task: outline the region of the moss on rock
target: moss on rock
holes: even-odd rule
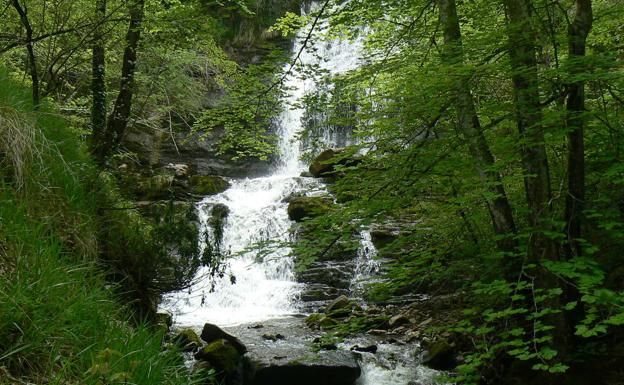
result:
[[[305,218],[309,218],[325,214],[326,213],[331,210],[330,202],[327,198],[321,197],[295,197],[290,200],[288,208],[288,214],[290,219],[299,222]]]
[[[207,345],[198,352],[195,356],[198,360],[205,361],[209,363],[219,372],[225,375],[230,375],[236,372],[240,361],[240,356],[237,350],[229,341],[222,339],[213,342]]]
[[[190,329],[184,329],[177,333],[173,339],[173,342],[177,345],[184,351],[194,351],[202,346],[202,341],[194,330]]]
[[[215,195],[225,191],[230,187],[230,183],[222,177],[216,176],[198,175],[194,175],[189,179],[189,183],[193,194],[208,196],[211,195]]]

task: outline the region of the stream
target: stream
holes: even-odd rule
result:
[[[190,327],[199,331],[206,322],[220,326],[246,343],[262,348],[290,350],[309,349],[305,344],[317,335],[303,326],[303,318],[310,309],[300,297],[306,285],[297,281],[292,258],[287,247],[278,247],[258,261],[257,252],[245,250],[259,242],[281,242],[290,240],[292,223],[287,216],[287,199],[295,194],[318,195],[326,193],[324,186],[318,179],[299,176],[308,168],[300,160],[303,149],[299,134],[303,126],[304,109],[286,107],[280,117],[278,127],[280,158],[269,176],[231,180],[231,188],[221,194],[206,198],[197,205],[202,232],[213,242],[215,235],[210,225],[211,211],[216,204],[229,207],[229,214],[224,224],[220,248],[222,252],[233,257],[228,259],[222,277],[210,277],[207,270],[200,271],[197,282],[190,290],[172,294],[165,298],[162,308],[172,313],[176,327]],[[436,372],[418,365],[415,355],[417,344],[390,343],[372,336],[362,336],[342,343],[338,348],[348,350],[353,346],[373,343],[378,346],[377,354],[363,353],[358,354],[358,363],[363,371],[357,385],[433,385]],[[331,74],[337,74],[357,68],[361,42],[337,41],[318,43],[314,55],[308,47],[302,51],[299,61],[307,65],[315,65]],[[366,230],[363,230],[349,289],[350,298],[360,301],[364,284],[372,279],[379,270],[379,262],[374,259],[375,249]],[[303,80],[299,67],[295,66],[285,85],[289,92],[284,102],[285,106],[295,105],[306,93],[315,90],[315,80],[309,79]],[[270,346],[259,338],[259,329],[282,332],[288,338]],[[294,59],[307,33],[305,28],[297,37],[292,50]],[[327,147],[338,145],[331,132],[323,135]]]

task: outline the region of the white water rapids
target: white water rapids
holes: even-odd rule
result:
[[[202,230],[211,233],[209,222],[212,208],[217,204],[226,205],[230,211],[223,228],[222,251],[235,257],[228,259],[223,278],[209,277],[207,270],[200,271],[198,281],[190,290],[169,295],[164,301],[162,307],[173,314],[176,325],[199,329],[207,322],[224,327],[260,322],[300,314],[298,298],[304,286],[295,280],[293,261],[288,255],[290,250],[282,245],[261,260],[257,258],[258,251],[245,251],[256,243],[264,241],[276,242],[289,241],[291,224],[287,214],[287,198],[295,194],[312,195],[326,191],[317,179],[299,177],[306,167],[300,160],[303,145],[298,137],[303,128],[304,109],[286,107],[280,117],[278,125],[280,160],[270,176],[233,180],[230,188],[222,194],[206,198],[197,205]],[[314,49],[305,48],[298,59],[301,64],[317,66],[331,74],[337,74],[357,68],[361,43],[338,40],[319,44]],[[406,373],[416,371],[414,365],[389,367],[369,357],[362,360],[363,375],[357,384],[364,385],[408,385],[416,378],[423,384],[430,383],[421,376],[411,376]],[[366,277],[379,268],[373,258],[375,251],[368,232],[363,231],[357,266],[351,285],[352,292],[358,296]],[[315,79],[304,79],[297,65],[286,79],[285,87],[289,92],[284,103],[287,107],[296,105],[305,94],[316,89]],[[303,30],[293,46],[293,55],[299,52],[307,30]],[[328,133],[325,140],[332,140]]]

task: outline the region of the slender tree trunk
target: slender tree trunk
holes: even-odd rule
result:
[[[577,256],[581,254],[581,248],[577,240],[582,237],[581,226],[581,219],[585,196],[584,130],[583,116],[585,107],[584,81],[577,81],[567,85],[568,96],[566,105],[567,113],[566,121],[568,130],[568,144],[569,148],[568,157],[568,194],[566,198],[566,207],[565,211],[566,231],[568,241],[567,252],[568,256]],[[573,76],[582,73],[584,66],[580,62],[585,55],[587,38],[592,26],[593,17],[591,0],[576,0],[576,8],[574,20],[568,29],[570,71]]]
[[[542,123],[542,113],[540,104],[536,50],[538,44],[532,24],[532,0],[503,0],[508,20],[507,32],[509,43],[508,48],[511,66],[517,126],[520,136],[520,149],[523,167],[526,198],[529,214],[529,222],[531,232],[527,247],[528,261],[538,266],[534,271],[536,289],[548,291],[552,289],[563,288],[566,293],[562,296],[547,300],[541,305],[560,310],[570,290],[542,265],[545,260],[559,260],[559,243],[547,234],[555,230],[550,222],[552,218],[550,176]],[[553,345],[559,353],[558,358],[564,357],[569,353],[573,336],[572,326],[565,313],[557,313],[548,316],[546,320],[554,327],[552,331]]]
[[[32,95],[34,107],[36,110],[40,103],[40,85],[37,66],[36,57],[34,50],[33,39],[33,30],[28,17],[26,7],[22,7],[19,0],[12,0],[12,5],[19,15],[21,23],[26,31],[26,47],[28,55],[29,68],[32,84]]]
[[[521,156],[525,175],[524,179],[527,205],[529,209],[529,223],[532,228],[532,234],[529,242],[528,253],[529,261],[538,262],[543,259],[558,259],[558,253],[556,243],[544,234],[543,230],[549,230],[548,225],[544,222],[550,219],[551,188],[548,162],[544,138],[538,83],[538,75],[535,48],[537,44],[532,25],[530,0],[504,0],[508,21],[509,53],[511,65],[517,126],[520,136]]]
[[[129,4],[130,23],[126,36],[126,45],[124,53],[119,94],[116,99],[112,112],[109,118],[106,130],[97,156],[102,159],[109,155],[120,143],[127,126],[130,117],[132,101],[134,89],[134,79],[136,67],[137,55],[137,49],[139,44],[144,13],[144,0],[131,0]]]
[[[482,182],[487,186],[488,190],[495,198],[487,200],[487,204],[495,232],[500,238],[498,245],[503,251],[512,252],[516,247],[516,242],[511,236],[516,232],[516,228],[511,207],[509,202],[499,173],[494,170],[494,158],[481,126],[469,85],[469,75],[459,74],[455,83],[456,104],[460,130],[467,141],[469,150],[474,160],[475,166]],[[449,65],[462,66],[464,59],[462,46],[461,33],[455,0],[438,0],[440,24],[444,33],[444,46],[442,52],[442,59]]]
[[[92,136],[91,141],[93,154],[98,154],[106,128],[106,95],[105,72],[105,53],[104,40],[101,34],[101,28],[95,31],[95,39],[92,51],[92,99],[93,97],[91,116]],[[96,0],[96,20],[101,21],[106,18],[107,0]]]

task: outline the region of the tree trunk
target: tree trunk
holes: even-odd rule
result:
[[[459,126],[462,134],[467,141],[469,150],[480,178],[494,198],[488,199],[487,204],[495,233],[499,238],[498,245],[501,250],[512,253],[516,247],[516,242],[512,237],[516,230],[511,206],[509,202],[499,173],[494,170],[494,158],[481,126],[469,85],[470,75],[459,74],[454,86]],[[444,46],[442,50],[442,57],[445,63],[452,66],[462,66],[464,59],[462,46],[461,33],[455,0],[438,0],[439,8],[439,20],[444,33]]]
[[[105,72],[105,55],[104,40],[101,34],[101,28],[95,31],[95,39],[92,52],[92,99],[93,97],[91,116],[92,136],[91,141],[92,147],[92,151],[95,155],[99,153],[99,147],[102,143],[103,138],[106,128],[106,95]],[[99,22],[103,21],[106,17],[107,4],[106,0],[96,0],[96,20]]]
[[[12,0],[12,5],[19,15],[21,23],[26,31],[26,47],[28,56],[29,68],[32,84],[32,95],[34,107],[36,110],[40,103],[40,85],[37,66],[36,57],[34,50],[33,39],[33,30],[28,17],[26,8],[21,6],[19,0]]]
[[[124,53],[119,94],[116,99],[112,112],[109,118],[106,130],[101,144],[99,148],[98,157],[103,159],[111,153],[120,143],[127,126],[130,115],[134,88],[134,79],[136,67],[137,53],[137,49],[139,44],[144,13],[144,0],[132,0],[129,4],[129,10],[130,18],[129,27],[126,36],[126,45]]]
[[[545,222],[550,219],[551,210],[550,206],[551,194],[550,176],[543,129],[541,122],[542,118],[538,84],[538,75],[535,48],[537,44],[532,26],[531,15],[531,4],[529,0],[504,0],[508,21],[509,54],[511,63],[514,99],[515,104],[517,125],[520,136],[520,149],[525,176],[524,180],[527,204],[529,209],[529,223],[532,229],[527,252],[529,260],[536,263],[544,259],[558,259],[558,253],[556,243],[544,234],[544,230],[549,230],[549,225]]]
[[[566,199],[565,219],[566,223],[566,233],[568,242],[566,253],[569,257],[581,255],[581,248],[577,240],[582,237],[581,226],[581,219],[585,196],[584,130],[583,116],[585,107],[584,81],[577,81],[567,85],[568,96],[566,105],[567,113],[566,122],[568,130],[568,192]],[[576,10],[574,20],[568,29],[570,71],[570,75],[574,76],[582,73],[584,69],[582,62],[586,49],[586,41],[592,26],[592,0],[576,0],[575,4]]]
[[[533,28],[531,11],[533,6],[530,0],[503,0],[508,21],[507,30],[509,45],[508,49],[511,65],[514,98],[517,125],[520,137],[520,151],[522,160],[526,198],[529,214],[528,220],[531,232],[527,247],[527,256],[528,262],[536,264],[537,268],[531,272],[535,277],[535,287],[545,291],[562,287],[566,295],[546,300],[542,306],[560,310],[569,290],[549,271],[542,265],[545,260],[555,261],[559,259],[559,243],[547,234],[553,230],[552,220],[550,176],[542,123],[542,114],[539,95],[538,72],[536,58],[536,48],[538,44]],[[564,357],[569,353],[573,334],[571,324],[564,313],[556,313],[545,318],[554,328],[552,332],[554,348],[559,352],[558,359]]]

